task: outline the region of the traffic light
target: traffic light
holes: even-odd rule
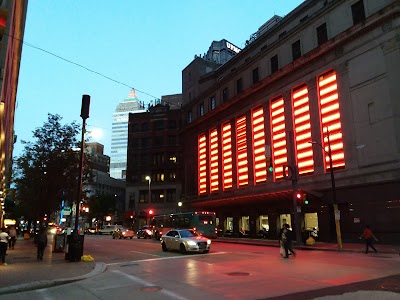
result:
[[[273,166],[272,162],[272,158],[270,157],[266,157],[266,160],[267,170],[272,173],[274,169]]]
[[[149,209],[148,213],[151,217],[154,213],[155,212],[151,209]]]
[[[309,203],[307,199],[307,194],[305,193],[300,189],[299,189],[296,194],[297,205],[298,204],[300,206],[305,204],[306,205],[310,204]]]

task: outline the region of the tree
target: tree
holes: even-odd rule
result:
[[[58,115],[48,114],[48,119],[41,128],[38,128],[33,131],[33,142],[21,141],[25,146],[22,154],[15,159],[14,170],[14,181],[16,189],[16,204],[28,219],[39,219],[46,213],[49,215],[53,212],[60,209],[62,200],[72,203],[76,200],[77,196],[80,153],[76,151],[80,144],[78,139],[78,135],[80,128],[78,124],[74,122],[63,125],[61,123],[62,117]],[[83,182],[89,182],[91,179],[91,170],[89,156],[86,154]]]

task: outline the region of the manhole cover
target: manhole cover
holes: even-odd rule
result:
[[[385,290],[396,291],[400,290],[400,282],[396,281],[386,281],[381,284],[381,288]]]
[[[227,273],[227,275],[232,276],[249,276],[250,274],[251,273],[243,272],[230,272],[232,273]]]
[[[136,266],[139,264],[133,263],[129,263],[131,264],[125,264],[119,266],[121,267]]]
[[[161,288],[157,286],[146,286],[148,287],[144,287],[140,289],[141,291],[148,292],[155,292],[161,290]]]

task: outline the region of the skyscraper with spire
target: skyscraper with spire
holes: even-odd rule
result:
[[[117,179],[125,180],[126,178],[127,155],[128,141],[128,129],[129,113],[138,113],[145,112],[144,106],[137,98],[135,90],[133,88],[128,96],[128,97],[121,101],[118,105],[115,112],[113,113],[111,146],[110,165],[110,176]]]

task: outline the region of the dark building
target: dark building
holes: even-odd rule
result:
[[[179,95],[172,95],[171,97],[165,96],[154,105],[149,107],[148,111],[144,113],[129,114],[128,137],[128,150],[126,188],[125,219],[134,223],[135,228],[144,225],[150,217],[149,210],[155,215],[176,212],[182,195],[181,175],[182,161],[182,145],[179,135],[181,128],[181,111],[170,107],[179,107],[178,103],[182,103]]]
[[[238,231],[242,228],[253,236],[265,227],[274,239],[282,225],[287,222],[299,233],[317,228],[322,241],[336,240],[340,233],[335,224],[340,225],[343,241],[356,240],[365,225],[370,224],[383,240],[391,242],[400,240],[400,131],[399,78],[400,46],[396,25],[399,21],[400,2],[393,0],[347,0],[341,1],[307,0],[283,18],[275,16],[252,35],[245,48],[224,64],[215,64],[197,56],[182,72],[184,163],[184,183],[185,203],[195,209],[216,211],[219,229]],[[302,196],[297,200],[297,192]]]

